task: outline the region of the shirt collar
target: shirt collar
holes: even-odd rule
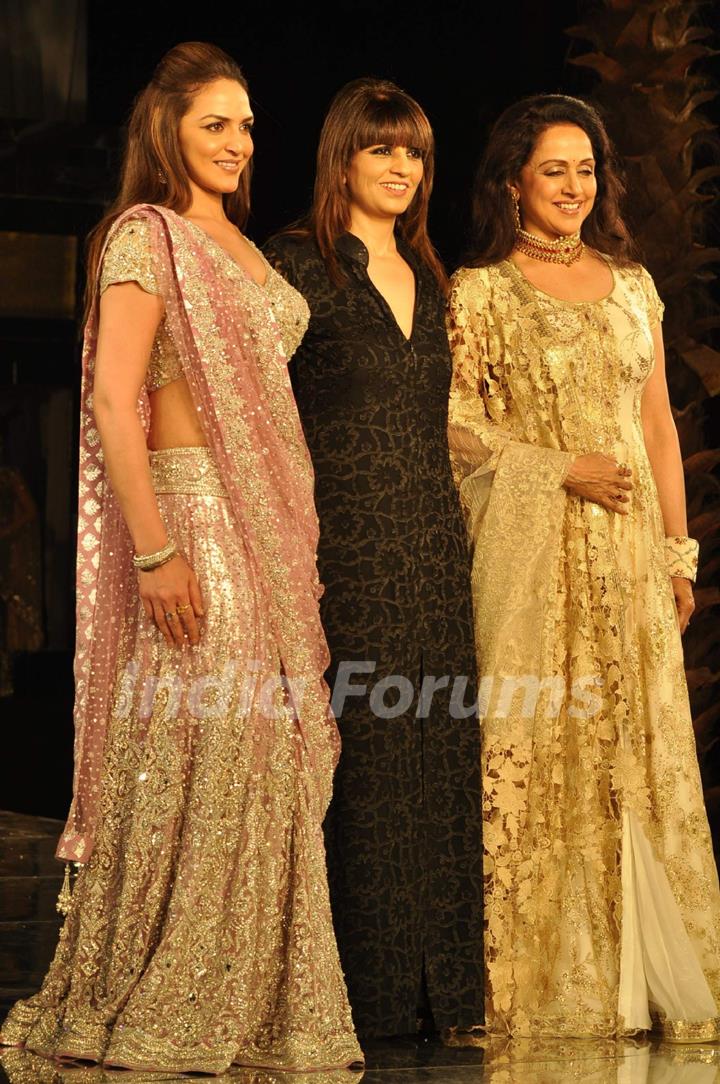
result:
[[[335,242],[335,246],[337,250],[359,264],[366,270],[369,262],[369,254],[366,246],[359,238],[350,232],[346,232],[338,237]]]
[[[353,260],[366,270],[369,263],[369,252],[364,243],[354,234],[347,232],[338,237],[335,242],[335,247],[339,252]],[[415,270],[416,262],[413,252],[401,236],[396,235],[397,246],[402,255],[411,265]]]

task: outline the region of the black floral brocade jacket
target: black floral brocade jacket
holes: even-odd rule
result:
[[[414,1030],[422,973],[437,1026],[471,1026],[483,1020],[481,834],[478,721],[471,708],[477,693],[466,537],[447,452],[447,415],[451,363],[444,321],[444,299],[431,273],[400,243],[401,252],[416,273],[416,297],[412,337],[407,341],[387,303],[368,278],[368,251],[357,237],[346,233],[336,244],[345,283],[340,289],[332,283],[314,240],[285,234],[266,245],[266,256],[304,296],[311,309],[310,327],[290,366],[293,385],[316,475],[316,502],[320,521],[319,572],[325,591],[320,607],[333,661],[328,675],[344,746],[326,826],[330,885],[338,940],[356,1025],[361,1035],[397,1034]],[[424,719],[416,717],[422,677],[442,679]],[[384,697],[378,683],[395,675],[410,683],[401,689],[389,681]],[[347,685],[367,685],[367,695],[342,694]],[[366,663],[344,679],[341,664]],[[377,714],[382,704],[396,709],[391,718]],[[450,710],[453,685],[459,710]]]

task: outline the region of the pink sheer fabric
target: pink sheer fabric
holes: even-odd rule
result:
[[[168,328],[183,358],[184,371],[205,435],[230,500],[262,592],[302,739],[312,766],[313,801],[321,818],[329,800],[340,743],[323,676],[329,656],[319,618],[318,601],[321,591],[315,565],[318,528],[313,499],[313,473],[292,394],[279,331],[277,357],[259,362],[236,292],[220,277],[197,231],[171,210],[140,204],[118,218],[110,235],[129,217],[142,219],[151,231],[154,274],[163,297]],[[132,564],[132,543],[107,478],[93,412],[92,391],[98,320],[97,296],[84,340],[81,414],[77,581],[77,619],[74,794],[69,816],[57,849],[58,858],[85,863],[92,852],[98,818],[105,731],[117,679],[121,617],[138,586]],[[145,423],[150,413],[144,392],[138,408]]]

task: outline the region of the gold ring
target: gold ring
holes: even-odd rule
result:
[[[168,622],[173,620],[175,616],[176,615],[172,612],[166,612],[164,616]]]
[[[192,610],[192,605],[190,604],[183,605],[177,606],[176,611],[177,614],[180,615],[188,610]]]

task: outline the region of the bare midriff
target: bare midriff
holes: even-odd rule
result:
[[[149,449],[155,451],[168,448],[207,446],[207,441],[203,432],[198,412],[193,402],[185,376],[164,385],[150,393],[151,422],[147,442]]]

